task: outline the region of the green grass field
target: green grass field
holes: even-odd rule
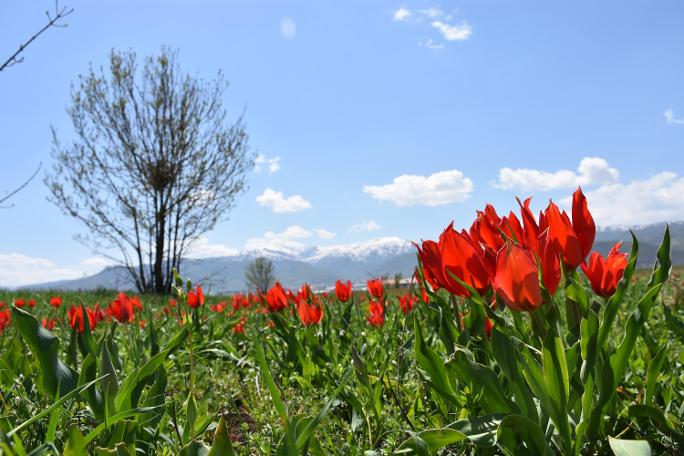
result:
[[[118,454],[204,454],[221,435],[232,441],[232,447],[213,454],[296,454],[305,450],[313,454],[389,454],[403,447],[406,451],[448,454],[496,454],[506,435],[494,432],[502,423],[496,411],[520,403],[505,368],[485,359],[493,339],[474,327],[472,303],[454,299],[446,308],[442,296],[435,295],[429,305],[420,301],[404,315],[397,298],[407,290],[386,290],[386,321],[380,328],[368,323],[368,297],[365,291],[357,291],[349,304],[338,302],[333,293],[323,298],[324,317],[319,325],[302,326],[292,309],[266,315],[255,306],[233,310],[232,296],[209,296],[194,315],[181,303],[169,309],[169,296],[142,296],[142,307],[129,323],[98,322],[90,334],[73,331],[66,311],[74,305],[107,307],[117,296],[117,292],[67,293],[1,292],[0,297],[6,308],[17,299],[35,300],[35,307],[23,306],[38,322],[55,320],[52,342],[34,327],[42,354],[20,335],[17,312],[0,337],[1,383],[0,426],[5,454],[49,454],[53,451],[92,451],[97,447],[118,448]],[[682,447],[684,377],[682,343],[684,335],[684,302],[679,268],[662,291],[639,335],[624,375],[594,437],[578,448],[582,455],[609,452],[607,436],[648,440],[655,454],[676,454]],[[428,358],[459,364],[458,351],[449,353],[443,332],[445,322],[462,330],[454,333],[458,347],[467,347],[473,366],[487,371],[471,378],[463,372],[447,370],[448,379],[438,379]],[[644,292],[649,271],[637,271],[610,332],[609,345],[617,345],[624,336],[627,317],[636,309],[636,299]],[[55,371],[57,361],[81,373],[74,378],[79,386],[99,378],[96,384],[52,408],[68,380],[63,376],[58,385],[44,383],[45,377],[60,377]],[[486,380],[489,373],[507,398],[493,400]],[[532,320],[517,317],[507,323],[529,331]],[[477,417],[489,416],[495,424],[476,429]],[[524,436],[512,440],[527,451],[534,451]],[[179,333],[181,340],[167,353],[164,346]],[[125,388],[133,388],[135,399],[120,399]],[[59,309],[49,305],[52,296],[63,298]],[[10,433],[25,422],[45,410],[47,414]],[[246,320],[243,333],[233,330],[244,316]],[[455,321],[456,309],[468,314],[459,322]],[[141,374],[141,369],[159,357],[160,361]],[[88,395],[97,391],[100,403]],[[655,416],[643,411],[656,410]]]

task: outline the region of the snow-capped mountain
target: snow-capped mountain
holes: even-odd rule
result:
[[[295,243],[276,249],[252,249],[220,257],[188,259],[183,262],[181,273],[196,282],[202,283],[209,292],[223,293],[247,289],[244,278],[246,268],[257,256],[265,256],[272,260],[277,278],[287,287],[296,287],[306,282],[317,288],[329,288],[337,279],[350,280],[356,284],[363,284],[370,277],[391,277],[398,273],[407,278],[413,273],[416,265],[416,251],[411,242],[395,237],[384,237],[356,243],[314,247],[307,247]],[[133,289],[133,283],[125,269],[118,267],[109,267],[97,274],[79,279],[34,285],[26,288],[84,290],[101,288],[116,289]],[[655,259],[655,253],[662,239],[665,223],[633,228],[639,242],[639,252],[638,267],[651,268]],[[630,231],[619,226],[597,231],[594,249],[606,255],[616,241],[623,241],[623,251],[629,251],[631,240]],[[674,264],[684,265],[684,223],[670,223],[671,243],[671,257]]]
[[[329,287],[338,279],[350,280],[357,284],[364,283],[369,277],[393,276],[398,273],[405,277],[413,274],[416,263],[415,248],[412,243],[397,237],[383,237],[355,243],[323,246],[306,247],[300,244],[284,245],[277,249],[271,248],[251,249],[220,257],[187,259],[182,263],[181,274],[201,283],[214,292],[229,292],[247,289],[244,279],[245,269],[257,257],[267,257],[273,262],[276,276],[285,286],[296,287],[306,282],[317,288]],[[113,289],[132,289],[133,284],[126,270],[120,267],[109,267],[97,274],[83,278],[35,285],[27,288],[84,289],[106,288]]]

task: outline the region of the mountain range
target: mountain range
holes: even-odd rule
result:
[[[227,293],[247,289],[244,278],[247,266],[258,256],[267,257],[273,262],[275,274],[284,286],[294,288],[306,282],[319,289],[328,288],[338,279],[350,280],[355,284],[363,284],[370,277],[393,277],[396,273],[408,278],[412,275],[416,264],[415,248],[411,242],[395,237],[384,237],[362,242],[342,245],[281,250],[266,249],[245,251],[229,256],[184,260],[181,269],[182,275],[203,284],[204,289],[211,293]],[[23,288],[35,289],[84,290],[104,289],[133,290],[134,285],[127,271],[122,266],[110,266],[96,274],[82,278],[31,285]],[[665,229],[665,223],[631,227],[639,242],[640,253],[637,266],[644,268],[652,266]],[[623,251],[628,252],[631,247],[630,229],[625,227],[610,227],[597,231],[594,249],[605,255],[617,241],[623,241]],[[670,223],[671,241],[671,257],[675,265],[684,265],[684,222]]]

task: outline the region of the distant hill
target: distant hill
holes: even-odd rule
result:
[[[276,275],[286,287],[296,287],[306,282],[319,289],[331,287],[337,279],[351,280],[354,284],[363,284],[370,277],[393,276],[398,273],[406,277],[412,275],[416,264],[415,249],[411,243],[396,237],[386,237],[358,243],[325,247],[313,247],[298,251],[280,251],[268,250],[248,251],[232,256],[185,260],[181,269],[182,275],[202,284],[207,291],[213,293],[227,293],[246,289],[243,272],[256,256],[266,256],[273,261]],[[24,288],[37,289],[92,290],[99,288],[127,290],[134,290],[134,285],[127,271],[121,267],[109,267],[98,273],[84,278],[31,285]],[[655,260],[655,254],[664,234],[665,224],[660,223],[632,228],[639,241],[640,249],[638,267],[651,267]],[[611,227],[597,232],[594,249],[605,255],[617,241],[623,241],[623,251],[628,252],[631,247],[631,239],[629,228]],[[671,240],[671,257],[675,265],[684,265],[684,221],[670,224]]]

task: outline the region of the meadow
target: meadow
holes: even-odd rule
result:
[[[534,217],[525,201],[520,214],[501,217],[489,206],[479,214],[469,231],[456,231],[449,225],[436,241],[423,241],[417,248],[418,267],[411,287],[400,289],[370,278],[366,288],[353,290],[342,276],[335,289],[323,294],[305,286],[291,291],[276,284],[265,293],[205,296],[201,286],[176,274],[171,295],[137,295],[115,291],[85,292],[0,292],[0,454],[200,455],[265,454],[298,455],[462,454],[493,455],[613,454],[618,455],[681,454],[684,449],[684,351],[684,285],[680,269],[671,270],[667,231],[652,270],[635,270],[639,242],[634,241],[629,254],[619,252],[619,245],[606,257],[590,252],[595,229],[581,192],[575,194],[572,217],[554,206]]]

